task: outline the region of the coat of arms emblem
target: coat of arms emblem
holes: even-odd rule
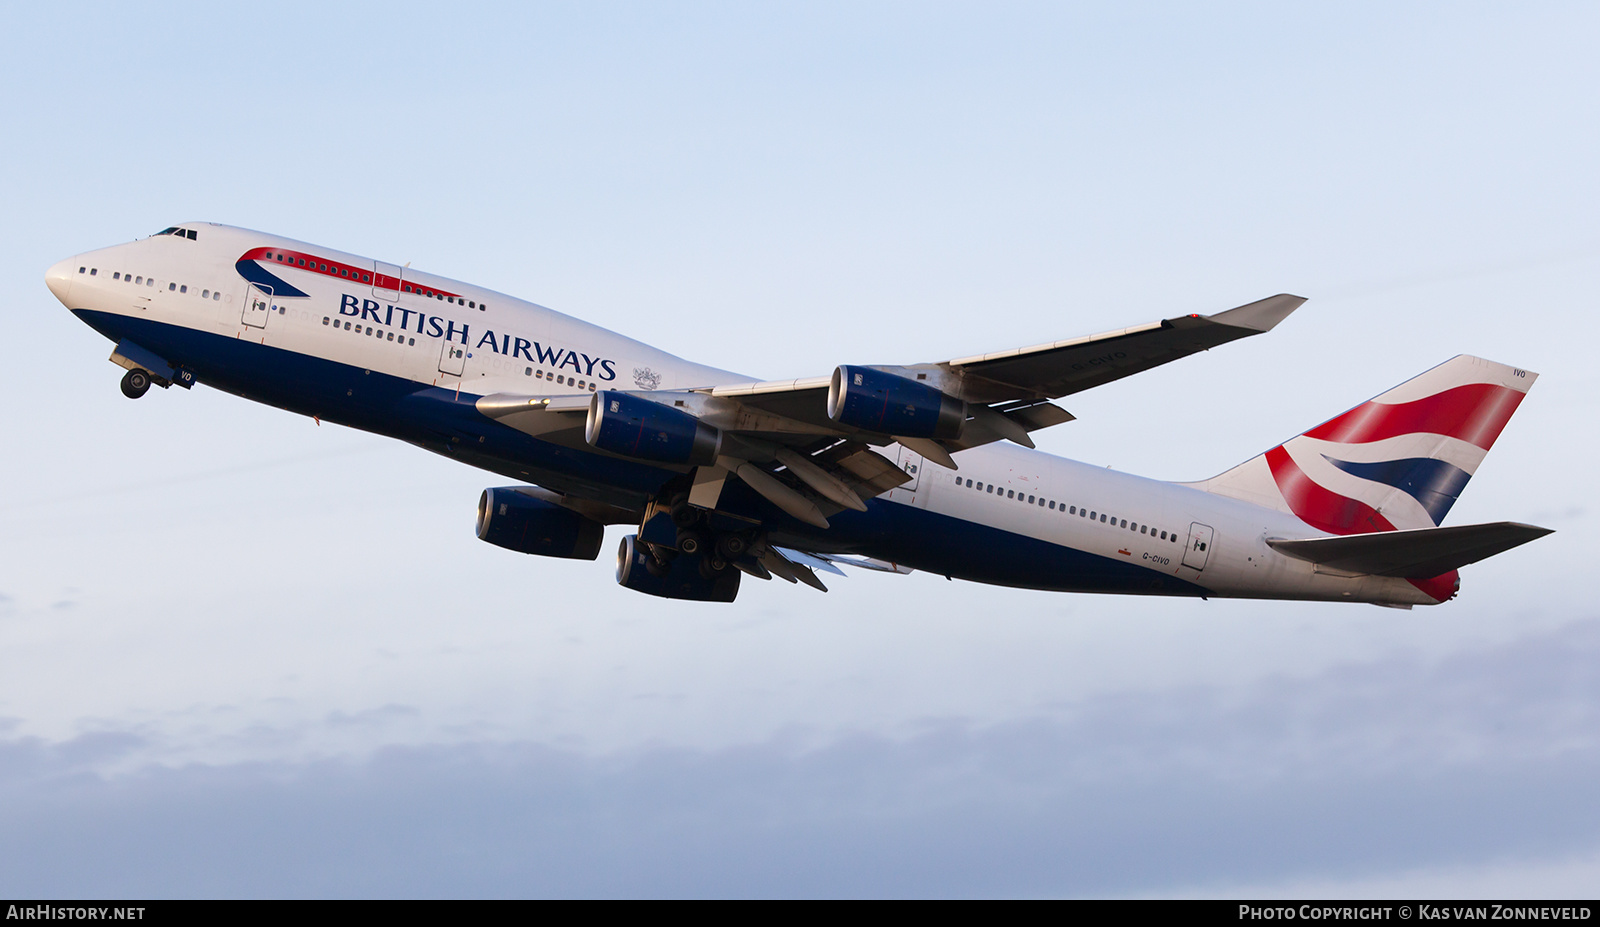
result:
[[[654,390],[659,386],[662,376],[648,367],[642,367],[633,369],[634,381],[641,389]]]

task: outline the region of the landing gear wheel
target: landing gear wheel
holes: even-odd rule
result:
[[[748,548],[748,540],[741,535],[729,533],[719,537],[716,545],[718,554],[724,559],[730,561],[738,559]]]
[[[689,530],[678,531],[676,542],[677,549],[683,553],[691,555],[701,551],[704,546],[704,538],[697,532]]]
[[[649,574],[658,578],[663,578],[670,574],[672,559],[679,555],[677,551],[657,544],[647,544],[649,555],[644,565]]]
[[[714,579],[723,574],[729,567],[728,563],[715,555],[711,555],[701,559],[699,566],[699,571],[702,577],[709,580]]]
[[[134,399],[140,398],[150,389],[151,382],[149,374],[141,369],[129,369],[120,382],[121,391],[127,398]]]

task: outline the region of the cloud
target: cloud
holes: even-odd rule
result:
[[[1058,715],[980,727],[957,720],[932,721],[911,737],[853,734],[812,749],[776,741],[717,750],[660,748],[596,757],[534,743],[463,743],[387,748],[359,759],[143,768],[128,776],[85,772],[140,746],[137,738],[90,735],[56,746],[29,739],[0,742],[0,892],[40,895],[470,895],[1062,895],[1213,891],[1229,886],[1374,880],[1396,872],[1536,863],[1600,851],[1600,672],[1600,623],[1592,621],[1431,663],[1399,657],[1235,689],[1200,688],[1097,698]]]

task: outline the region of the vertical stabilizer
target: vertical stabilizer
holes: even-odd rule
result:
[[[1538,374],[1462,354],[1212,479],[1191,486],[1292,514],[1318,531],[1339,535],[1439,526],[1534,381]]]

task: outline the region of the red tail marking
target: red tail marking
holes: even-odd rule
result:
[[[1305,436],[1341,443],[1369,443],[1404,434],[1425,433],[1455,437],[1488,451],[1526,394],[1494,384],[1468,384],[1408,403],[1394,404],[1367,402],[1307,432]]]
[[[1395,526],[1373,508],[1360,501],[1340,495],[1317,484],[1293,461],[1281,445],[1265,453],[1266,458],[1276,483],[1292,512],[1312,527],[1333,534],[1343,535],[1395,530]]]
[[[1409,582],[1425,594],[1441,603],[1453,598],[1459,589],[1459,574],[1457,570],[1427,579],[1408,579]]]

